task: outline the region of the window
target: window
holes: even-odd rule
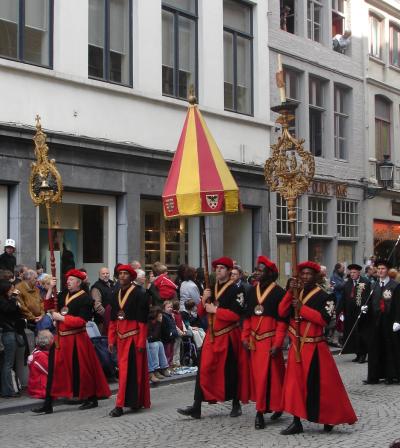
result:
[[[252,56],[253,46],[252,23],[252,8],[246,4],[230,0],[224,0],[224,106],[226,110],[237,112],[250,115],[253,113],[253,77]]]
[[[377,95],[375,98],[375,149],[376,159],[383,162],[385,154],[390,156],[391,152],[391,140],[390,136],[391,130],[391,105],[390,101],[385,98],[381,96]]]
[[[310,77],[309,82],[309,125],[310,147],[310,152],[315,156],[322,156],[323,125],[324,104],[323,91],[323,82],[319,79]]]
[[[315,0],[307,0],[307,34],[308,38],[317,42],[321,42],[322,36],[321,28],[322,26],[322,4]]]
[[[300,95],[299,90],[300,74],[296,71],[288,68],[284,68],[285,80],[285,85],[286,95],[287,99],[293,102],[300,103]],[[295,118],[291,124],[289,128],[289,132],[294,136],[296,135],[296,129],[298,125],[297,120],[297,108],[294,112]]]
[[[277,194],[276,204],[277,208],[277,231],[276,229],[277,234],[283,234],[287,235],[291,233],[290,232],[288,217],[288,212],[287,203],[283,197],[279,194]],[[297,221],[296,234],[302,234],[302,224],[303,226],[302,217],[302,209],[298,198],[296,203]]]
[[[23,62],[50,68],[52,67],[52,47],[53,25],[53,0],[0,0],[0,57],[10,58]]]
[[[89,39],[88,52],[89,68],[88,66],[89,77],[123,85],[132,85],[132,60],[131,56],[132,50],[132,4],[131,0],[89,0]]]
[[[163,94],[178,98],[187,99],[191,85],[197,92],[197,0],[164,0],[162,8],[162,90]]]
[[[381,52],[381,43],[382,25],[382,21],[376,16],[370,13],[369,18],[370,33],[369,34],[369,54],[375,57],[380,58],[382,57]]]
[[[295,0],[280,0],[280,25],[282,30],[289,32],[293,34],[295,33]]]
[[[347,109],[346,99],[348,92],[343,88],[335,86],[334,91],[334,142],[335,158],[343,160],[347,160],[347,154],[346,139],[348,118]]]
[[[332,38],[338,34],[343,35],[345,30],[345,0],[332,0]]]
[[[395,66],[400,67],[400,28],[399,28],[392,25],[390,27],[390,64]]]
[[[337,200],[337,232],[340,237],[347,238],[358,238],[358,202],[349,200]]]
[[[308,211],[309,227],[309,232],[313,235],[323,236],[328,234],[328,211],[327,213],[328,205],[328,200],[317,198],[309,198],[309,207]]]

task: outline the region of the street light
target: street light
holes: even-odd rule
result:
[[[384,155],[384,160],[377,163],[377,172],[378,186],[372,186],[368,185],[368,180],[365,178],[361,178],[361,182],[363,182],[365,186],[364,195],[364,199],[372,199],[376,196],[381,192],[393,187],[394,175],[394,164],[390,160],[390,155]]]

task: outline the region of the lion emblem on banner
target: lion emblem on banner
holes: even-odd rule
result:
[[[207,194],[206,196],[206,200],[207,204],[210,208],[214,210],[215,209],[218,207],[219,199],[219,195],[217,194]]]

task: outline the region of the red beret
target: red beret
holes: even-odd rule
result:
[[[233,267],[233,261],[231,258],[227,257],[222,257],[217,259],[216,258],[213,262],[212,260],[212,267],[215,269],[217,265],[222,265],[228,268],[228,269],[232,269]]]
[[[278,273],[278,269],[275,263],[272,262],[268,257],[261,255],[257,257],[257,264],[263,264],[274,273]]]
[[[133,281],[134,280],[135,280],[137,276],[137,274],[136,272],[131,265],[127,264],[120,264],[122,265],[118,266],[117,271],[119,272],[123,271],[127,271],[130,275]]]
[[[65,274],[65,278],[67,278],[71,276],[75,277],[83,281],[84,280],[87,278],[87,274],[77,269],[71,269]]]
[[[297,266],[298,271],[300,271],[303,269],[308,268],[315,271],[316,273],[320,273],[321,269],[320,265],[317,263],[310,261],[306,261],[299,263]]]

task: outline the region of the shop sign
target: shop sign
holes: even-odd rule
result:
[[[335,183],[320,181],[313,181],[311,184],[308,192],[311,194],[326,196],[335,196],[339,198],[347,198],[347,188],[348,188],[347,184],[343,184]]]

